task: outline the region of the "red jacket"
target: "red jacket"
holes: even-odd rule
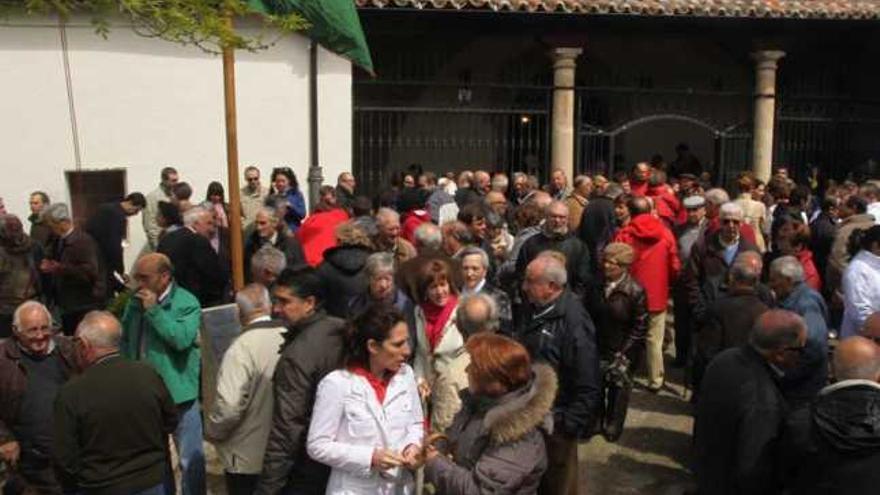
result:
[[[801,264],[804,271],[804,280],[805,284],[816,291],[821,291],[821,279],[813,260],[813,255],[811,250],[805,248],[797,252],[795,256]]]
[[[307,263],[311,266],[315,267],[323,261],[324,251],[337,245],[337,241],[335,235],[335,231],[338,226],[348,220],[349,216],[344,210],[336,208],[328,211],[315,212],[307,217],[302,223],[296,235],[301,245]]]
[[[649,214],[643,214],[635,217],[615,235],[614,242],[623,242],[632,246],[635,251],[635,259],[630,269],[631,274],[644,288],[647,295],[648,310],[652,312],[666,311],[670,286],[678,274],[681,268],[681,264],[677,254],[677,243],[672,233],[663,223],[660,219]]]
[[[666,222],[667,226],[673,226],[678,223],[679,211],[683,208],[677,197],[666,184],[648,188],[647,196],[651,198],[654,203],[658,216]]]
[[[417,228],[424,223],[432,221],[428,211],[423,209],[415,209],[404,214],[401,231],[401,236],[412,244],[416,245],[414,234]]]
[[[631,196],[647,196],[648,188],[648,181],[639,183],[630,181]]]

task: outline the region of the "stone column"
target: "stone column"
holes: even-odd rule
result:
[[[576,59],[583,51],[579,48],[562,47],[553,49],[554,65],[554,81],[552,127],[552,140],[551,155],[552,169],[560,168],[567,174],[569,185],[573,182],[574,172],[574,160],[575,138],[574,120],[575,114],[575,93],[574,89],[575,81]]]
[[[775,101],[777,64],[780,59],[785,56],[785,52],[773,50],[763,50],[752,53],[752,58],[755,62],[755,81],[752,167],[755,176],[763,181],[768,181],[771,175],[775,124]]]

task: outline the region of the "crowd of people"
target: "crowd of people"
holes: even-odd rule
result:
[[[183,494],[206,494],[204,440],[216,445],[229,494],[301,494],[500,493],[569,495],[580,491],[578,445],[598,434],[613,442],[625,434],[628,403],[636,380],[651,394],[664,391],[667,365],[686,368],[695,415],[693,468],[699,493],[870,493],[880,482],[880,204],[877,182],[797,185],[780,166],[766,184],[748,172],[736,178],[736,194],[710,184],[710,179],[656,163],[639,163],[625,174],[568,177],[555,169],[543,187],[535,176],[474,171],[438,175],[413,169],[373,198],[360,195],[353,174],[341,173],[335,186],[325,186],[309,212],[292,169],[273,168],[267,188],[257,167],[246,168],[241,196],[244,259],[233,260],[229,245],[230,210],[222,183],[211,182],[201,203],[173,167],[162,169],[158,189],[102,205],[80,226],[67,206],[38,191],[30,197],[29,231],[18,217],[0,210],[0,334],[0,456],[7,466],[4,493],[158,494],[175,492],[175,467]],[[242,331],[221,357],[212,402],[202,404],[201,310],[226,303],[235,303]],[[122,260],[127,218],[141,212],[147,245],[128,274]],[[235,291],[230,276],[232,262],[244,264],[247,285]],[[169,437],[179,465],[172,468]]]

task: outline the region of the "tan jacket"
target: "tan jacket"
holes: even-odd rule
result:
[[[564,200],[569,209],[569,225],[570,231],[576,231],[580,224],[583,213],[589,201],[585,198],[573,192]]]
[[[441,338],[433,351],[429,350],[429,346],[425,330],[425,316],[420,306],[415,308],[416,344],[414,368],[418,382],[426,381],[431,388],[430,411],[432,430],[439,433],[438,424],[444,428],[450,424],[455,413],[462,407],[457,393],[468,386],[467,377],[460,358],[464,345],[464,339],[456,327],[455,318],[456,310],[454,310],[443,329]]]
[[[840,290],[843,273],[848,265],[849,261],[849,255],[847,251],[847,246],[851,233],[858,229],[868,229],[875,225],[875,221],[873,216],[869,214],[856,214],[844,219],[838,224],[837,229],[830,253],[826,270],[826,284],[828,289],[832,291]]]
[[[264,202],[268,194],[268,188],[261,186],[256,192],[250,192],[248,187],[241,188],[240,196],[241,200],[241,214],[243,218],[243,228],[246,229],[254,222],[257,212],[264,206]]]
[[[763,203],[752,199],[750,193],[743,193],[734,201],[743,209],[745,223],[749,224],[755,231],[756,244],[762,254],[766,251],[766,247],[764,237],[764,232],[766,231],[767,217],[767,208]]]
[[[263,458],[272,422],[274,398],[272,378],[280,356],[279,351],[284,341],[283,334],[286,330],[282,323],[267,318],[250,324],[233,342],[224,355],[217,377],[217,389],[215,401],[207,412],[205,424],[205,435],[208,440],[213,441],[226,471],[243,474],[259,474],[262,469]]]

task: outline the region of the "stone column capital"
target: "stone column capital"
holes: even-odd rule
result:
[[[554,61],[554,68],[563,68],[561,67],[575,68],[577,57],[581,55],[583,51],[581,48],[571,47],[557,47],[552,50],[552,54]]]
[[[751,53],[751,58],[755,61],[757,70],[768,69],[776,70],[778,61],[786,55],[785,51],[778,50],[760,50]]]

